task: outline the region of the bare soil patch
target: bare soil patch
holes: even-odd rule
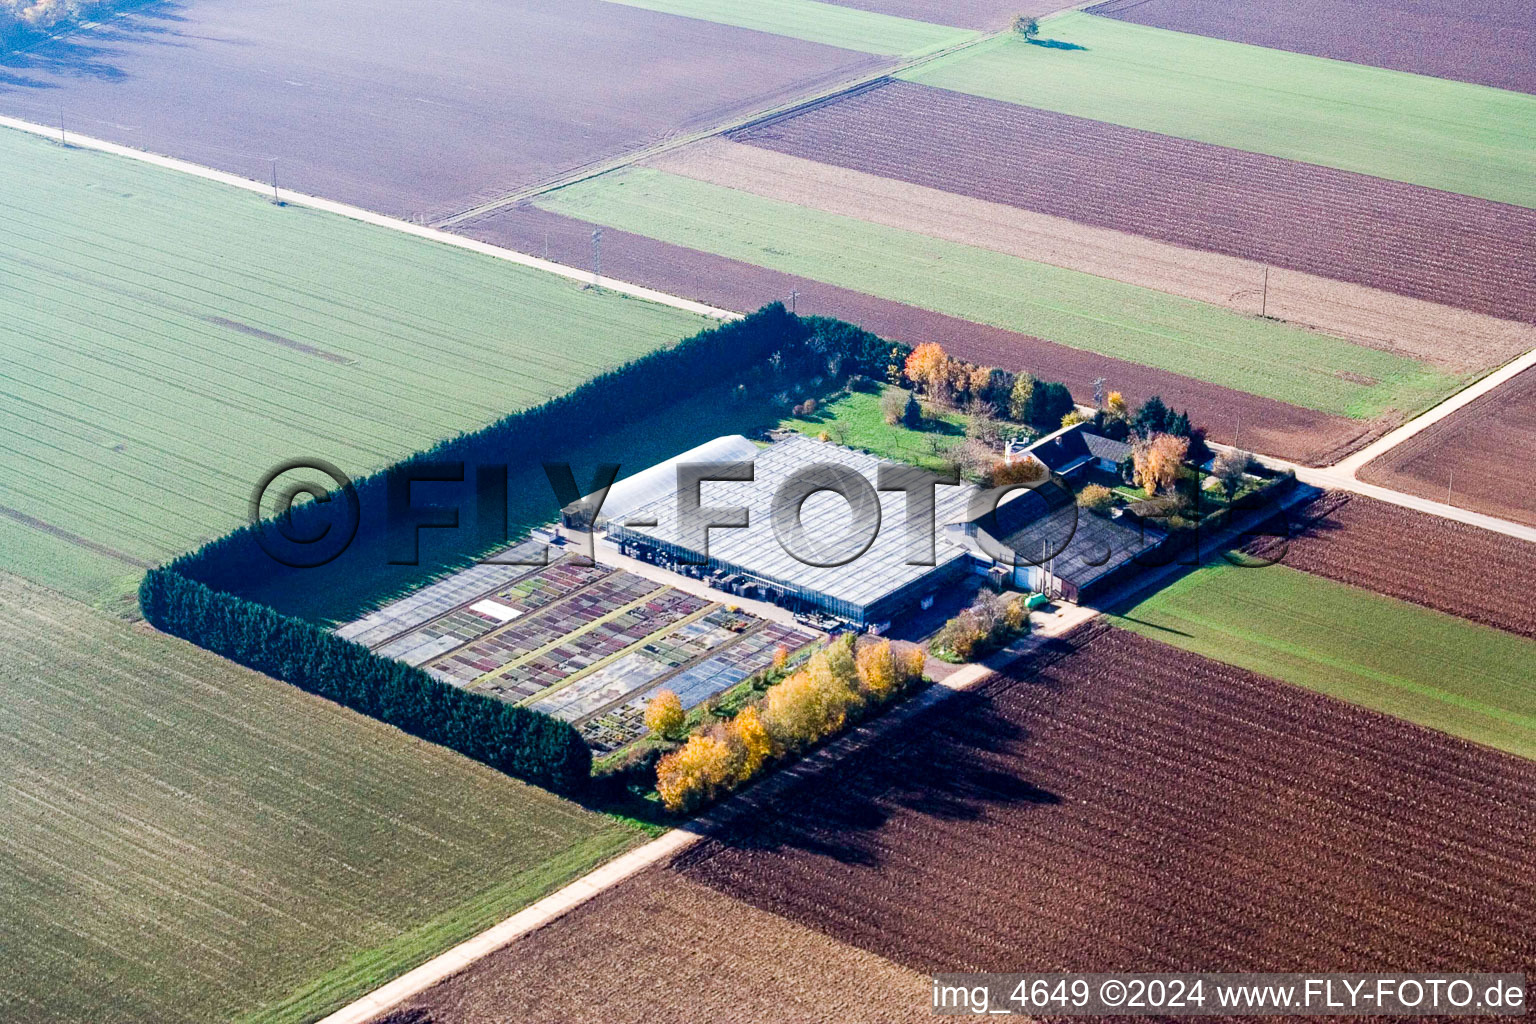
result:
[[[694,1024],[699,1021],[784,1022],[919,1022],[931,1019],[930,979],[814,931],[733,899],[674,872],[655,867],[628,880],[402,1005],[377,1024],[503,1024],[508,1021],[565,1023],[575,1021]]]
[[[1246,548],[1252,554],[1278,560],[1291,567],[1536,639],[1536,545],[1508,536],[1345,492],[1330,492],[1289,513],[1290,535],[1252,541]]]
[[[431,220],[597,161],[640,149],[672,134],[705,128],[877,67],[881,61],[852,51],[594,0],[471,0],[444,6],[388,0],[367,7],[282,0],[256,4],[219,0],[194,0],[171,6],[157,4],[4,58],[0,66],[0,113],[52,125],[63,115],[68,129],[267,181],[275,158],[280,185],[400,216]]]
[[[1358,472],[1359,479],[1529,525],[1536,525],[1536,489],[1532,488],[1529,471],[1536,451],[1536,370],[1527,370],[1367,464]]]
[[[1325,0],[1288,0],[1284,4],[1253,0],[1112,0],[1089,9],[1091,13],[1161,28],[1524,92],[1536,92],[1536,27],[1529,4],[1519,0],[1353,0],[1344,4]]]
[[[1090,226],[1006,205],[721,139],[710,139],[646,162],[662,170],[794,204],[1105,277],[1257,315],[1264,314],[1457,372],[1482,370],[1500,364],[1536,346],[1536,327],[1295,271],[1275,269],[1266,278],[1264,265],[1229,255],[1186,248],[1129,233]]]
[[[794,290],[798,312],[837,316],[893,339],[911,343],[939,341],[954,355],[987,365],[1031,372],[1044,379],[1064,382],[1080,402],[1092,402],[1094,378],[1106,377],[1108,389],[1122,391],[1133,404],[1157,393],[1208,430],[1211,438],[1306,464],[1327,464],[1391,428],[1390,422],[1369,422],[1337,417],[1004,330],[955,318],[605,227],[602,238],[603,274],[729,309],[749,310],[774,300],[787,301]],[[590,266],[592,223],[524,206],[500,211],[456,228],[463,234],[576,266]]]
[[[1515,320],[1536,323],[1536,264],[1527,257],[1528,239],[1536,235],[1536,211],[1405,184],[994,101],[895,80],[735,134],[735,140],[831,164],[1106,228]]]
[[[1057,642],[1049,653],[937,708],[872,752],[840,762],[778,804],[778,816],[705,841],[679,859],[682,871],[728,894],[920,971],[1056,971],[1525,970],[1536,955],[1536,914],[1525,895],[1536,861],[1536,764],[1207,660],[1095,622]]]

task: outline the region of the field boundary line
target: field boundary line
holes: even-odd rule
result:
[[[491,244],[334,201],[286,189],[186,161],[70,132],[62,145],[108,153],[248,191],[297,206],[305,207],[404,233],[570,279],[580,283],[722,321],[742,320],[743,314],[671,295]],[[60,129],[0,115],[0,125],[60,143]]]
[[[857,727],[806,757],[788,765],[697,818],[605,864],[493,926],[317,1021],[316,1024],[365,1024],[524,936],[554,921],[609,888],[696,845],[715,828],[834,761],[871,744],[887,732],[954,695],[973,688],[1005,666],[1032,651],[1042,639],[1058,636],[1099,616],[1098,610],[1078,608],[1072,614],[1062,615],[982,663],[967,664],[871,721]]]
[[[1507,363],[1365,447],[1328,467],[1330,471],[1347,474],[1354,479],[1358,470],[1443,419],[1529,369],[1536,368],[1536,348]]]

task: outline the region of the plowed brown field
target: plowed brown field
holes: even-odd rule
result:
[[[913,343],[938,340],[954,355],[984,364],[1031,372],[1042,378],[1065,382],[1079,401],[1092,401],[1094,379],[1102,376],[1133,403],[1157,393],[1176,408],[1188,409],[1193,421],[1208,428],[1211,438],[1306,464],[1327,464],[1390,428],[1388,424],[1346,419],[1215,386],[1201,381],[908,306],[605,227],[602,238],[603,274],[729,309],[750,310],[772,300],[786,300],[796,290],[798,311],[841,317],[892,339]],[[526,206],[504,210],[456,229],[473,237],[577,266],[590,266],[593,224]]]
[[[895,81],[733,135],[733,139],[776,151],[1077,221],[1508,318],[1536,323],[1536,265],[1524,251],[1536,233],[1536,211],[1410,185]]]
[[[274,0],[255,3],[208,2],[116,5],[137,8],[6,57],[0,69],[0,113],[56,126],[61,115],[71,130],[267,181],[275,168],[281,186],[404,217],[436,219],[583,166],[634,151],[675,134],[713,126],[879,68],[882,60],[833,46],[595,0],[463,0],[450,4],[375,0],[364,10],[345,4]]]
[[[928,1021],[931,1017],[931,987],[926,977],[745,904],[665,869],[650,869],[601,894],[564,917],[514,943],[402,1005],[377,1024],[504,1024],[508,1022],[688,1024],[704,1021],[780,1024]]]
[[[1528,894],[1536,863],[1536,765],[1094,623],[1073,633],[1047,655],[950,700],[864,756],[845,760],[778,804],[779,816],[699,844],[679,861],[689,878],[920,971],[973,970],[1528,970],[1536,958],[1536,913]]]
[[[1536,491],[1529,476],[1536,449],[1536,370],[1530,369],[1451,414],[1360,469],[1358,477],[1368,482],[1451,503],[1472,510],[1536,526]]]
[[[1161,28],[1520,91],[1536,92],[1536,21],[1526,0],[1353,0],[1344,4],[1327,0],[1286,0],[1282,4],[1260,0],[1112,0],[1089,9],[1091,13]]]
[[[793,204],[1067,268],[1253,314],[1261,313],[1456,372],[1483,371],[1536,347],[1536,326],[1284,269],[1267,273],[1261,264],[1228,255],[1186,248],[1128,233],[1092,227],[1051,216],[722,139],[709,139],[643,162],[669,172]]]
[[[1251,553],[1279,560],[1288,566],[1536,639],[1536,544],[1346,492],[1330,492],[1290,513],[1292,534],[1287,542],[1270,537],[1247,545]]]

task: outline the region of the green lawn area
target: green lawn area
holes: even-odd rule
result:
[[[923,84],[1195,140],[1402,181],[1528,207],[1536,207],[1536,96],[1143,26],[1074,12],[1042,22],[1042,37],[1067,46],[1033,45],[1016,36],[1003,36],[899,75]],[[1314,31],[1330,31],[1325,20]]]
[[[812,0],[609,0],[614,3],[775,34],[877,55],[913,57],[945,48],[978,36],[978,32]]]
[[[1369,419],[1392,408],[1411,414],[1459,388],[1463,380],[1411,359],[1354,344],[1341,339],[1104,278],[791,204],[647,168],[632,168],[576,184],[537,199],[537,205],[556,212],[876,296],[1015,331],[1329,413]]]
[[[555,276],[314,210],[276,206],[254,194],[110,155],[64,147],[17,132],[0,130],[0,160],[8,187],[0,198],[0,333],[6,356],[0,380],[0,565],[100,604],[120,598],[134,587],[141,569],[225,532],[244,520],[252,488],[268,467],[297,456],[319,456],[358,476],[440,439],[564,392],[604,369],[697,332],[709,321],[673,309],[591,290]]]
[[[312,1021],[645,839],[640,831],[191,647],[0,572],[0,770],[7,782],[0,810],[0,933],[8,967],[0,988],[0,1019],[91,1024],[107,1020],[197,1024],[229,1020]]]
[[[1115,618],[1118,625],[1191,651],[1525,757],[1536,758],[1536,687],[1531,686],[1531,666],[1536,663],[1536,641],[1281,566],[1242,568],[1221,564],[1195,571]]]
[[[833,440],[852,448],[864,449],[881,458],[913,464],[936,471],[945,467],[943,453],[964,439],[965,417],[957,413],[946,413],[920,431],[886,423],[882,414],[880,392],[852,391],[834,398],[808,417],[787,417],[779,424],[814,438],[826,431]]]

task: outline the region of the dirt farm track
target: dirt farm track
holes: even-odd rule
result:
[[[782,814],[758,826],[702,843],[681,856],[688,877],[920,972],[974,970],[1284,970],[1303,962],[1318,970],[1526,970],[1536,957],[1536,909],[1526,897],[1536,862],[1536,765],[1178,651],[1096,622],[1068,635],[1061,648],[950,701],[864,757],[847,760],[781,805]]]
[[[74,131],[266,181],[275,157],[280,185],[397,216],[435,219],[582,165],[651,144],[670,133],[699,129],[856,75],[879,62],[852,51],[594,0],[466,1],[445,9],[397,0],[370,5],[365,18],[352,6],[281,0],[201,0],[194,4],[159,4],[5,58],[0,68],[0,113],[52,126],[61,118]]]

